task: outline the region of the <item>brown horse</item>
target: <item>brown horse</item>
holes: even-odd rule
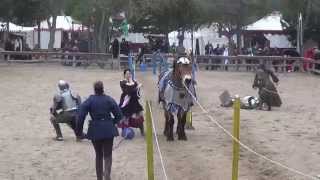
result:
[[[164,110],[165,120],[165,125],[164,134],[169,142],[174,140],[173,128],[174,124],[174,116],[176,115],[178,120],[177,131],[179,141],[180,140],[187,140],[185,132],[185,128],[187,113],[193,105],[193,98],[189,92],[190,92],[195,96],[194,82],[192,80],[192,66],[191,61],[185,57],[181,57],[174,61],[173,70],[166,71],[161,73],[159,77],[159,103],[163,102],[162,103]]]

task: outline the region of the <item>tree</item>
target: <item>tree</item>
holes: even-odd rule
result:
[[[119,13],[119,12],[128,10],[130,5],[130,0],[89,0],[91,1],[85,0],[72,0],[72,6],[68,6],[67,13],[73,17],[89,27],[89,29],[93,31],[93,47],[92,49],[96,52],[105,52],[106,46],[110,40],[110,34],[111,26],[110,17],[115,14]]]
[[[50,33],[50,37],[48,47],[49,50],[53,50],[55,41],[56,24],[57,16],[64,14],[65,8],[66,10],[66,5],[68,4],[68,0],[33,0],[36,1],[38,6],[37,13],[38,17],[39,17],[37,21],[40,23],[40,20],[44,18],[47,22]]]
[[[138,12],[129,21],[132,26],[132,32],[138,32],[163,34],[167,35],[173,31],[179,31],[179,44],[183,44],[184,36],[184,32],[197,30],[204,22],[204,18],[202,16],[202,10],[198,0],[153,0],[152,2],[145,0],[136,0],[135,3],[136,5],[133,7],[139,7]]]
[[[7,33],[4,33],[5,37],[3,38],[6,40],[8,36],[9,26],[9,22],[12,22],[19,25],[26,26],[33,26],[35,23],[34,18],[36,14],[37,10],[37,1],[35,0],[1,0],[0,13],[0,20],[7,23],[6,24]]]
[[[143,4],[142,8],[138,11],[144,15],[142,19],[141,15],[129,22],[133,23],[133,31],[161,33],[167,34],[172,31],[178,31],[182,34],[180,43],[182,43],[184,31],[191,31],[196,30],[200,27],[206,25],[210,26],[215,24],[220,30],[221,34],[226,35],[231,41],[231,37],[236,33],[238,36],[238,46],[240,47],[240,36],[242,28],[245,26],[256,21],[272,11],[272,7],[276,5],[275,0],[198,0],[153,0],[151,4],[145,1],[147,0],[136,0],[135,2]]]
[[[311,39],[315,41],[320,45],[320,2],[317,0],[283,0],[281,4],[280,10],[281,10],[283,16],[283,20],[288,23],[283,23],[284,28],[285,27],[289,34],[289,38],[293,44],[297,44],[297,29],[298,17],[299,13],[302,13],[303,18],[304,36],[304,40],[308,40]]]
[[[273,10],[269,0],[218,0],[214,1],[210,0],[202,0],[200,2],[203,7],[204,11],[204,17],[210,25],[213,23],[218,27],[220,33],[227,36],[231,43],[231,38],[235,33],[237,36],[237,47],[240,48],[241,46],[241,33],[244,27],[254,22],[263,17],[269,13]]]

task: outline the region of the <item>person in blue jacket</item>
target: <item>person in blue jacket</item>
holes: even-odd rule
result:
[[[119,135],[116,125],[122,118],[122,114],[120,109],[118,105],[114,99],[104,93],[104,89],[103,84],[100,80],[94,83],[94,90],[95,94],[90,96],[89,98],[80,105],[79,120],[77,126],[77,135],[81,136],[83,132],[83,125],[86,117],[89,112],[92,120],[90,120],[87,134],[87,138],[92,141],[95,150],[96,156],[96,168],[97,180],[110,180],[111,169],[112,163],[112,152],[114,136],[115,137]],[[103,164],[106,166],[103,169]]]

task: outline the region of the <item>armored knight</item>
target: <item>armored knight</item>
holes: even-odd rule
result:
[[[54,138],[58,141],[62,141],[63,140],[62,131],[61,133],[60,123],[64,123],[68,125],[75,132],[77,118],[77,114],[78,108],[81,102],[81,99],[79,95],[74,95],[70,89],[69,85],[66,81],[62,80],[58,81],[58,86],[59,92],[54,96],[53,100],[53,104],[50,110],[51,115],[50,120],[56,132],[56,138]],[[78,138],[76,139],[80,138],[82,137],[76,137]]]

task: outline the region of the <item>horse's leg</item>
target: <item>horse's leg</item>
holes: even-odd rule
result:
[[[167,112],[168,111],[164,110],[165,121],[164,134],[166,136],[168,136],[168,121],[170,120],[167,120],[171,117],[169,117]]]
[[[174,118],[172,114],[170,112],[166,111],[166,131],[167,141],[172,141],[174,140],[173,131],[174,122]]]
[[[187,112],[180,112],[178,115],[178,140],[187,140],[187,138],[185,132],[185,127],[187,115]]]

